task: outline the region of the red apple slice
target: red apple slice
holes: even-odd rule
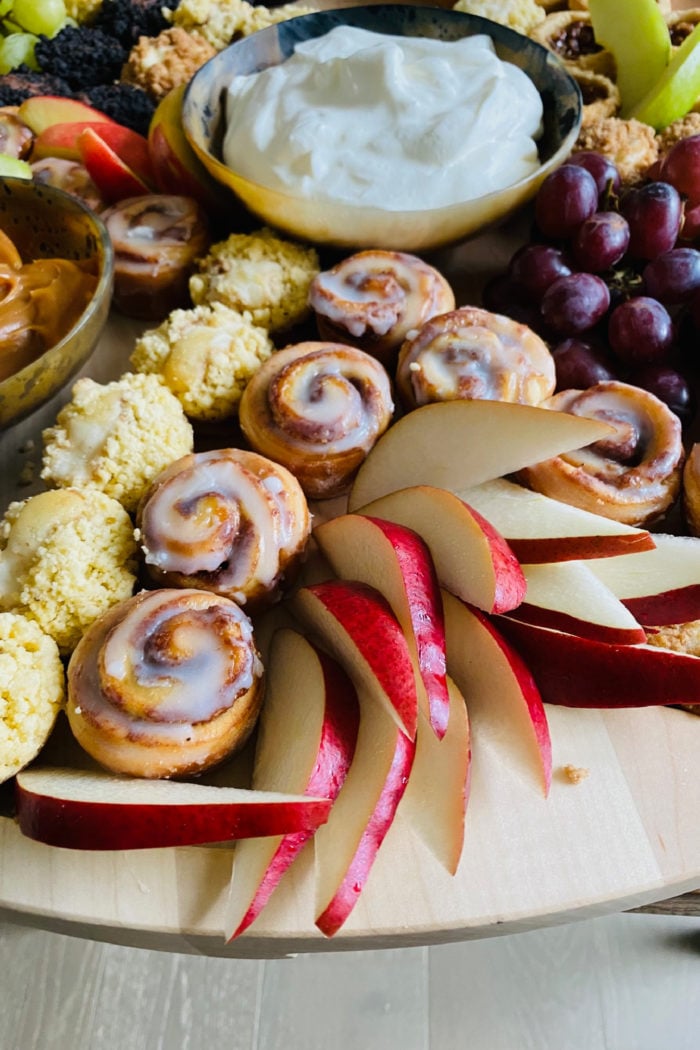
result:
[[[35,95],[23,100],[20,104],[17,113],[18,118],[24,123],[38,136],[47,128],[55,124],[80,122],[103,123],[116,123],[107,115],[91,106],[78,100],[60,96],[44,95]]]
[[[409,779],[416,747],[389,716],[384,706],[379,704],[365,690],[359,689],[361,720],[355,756],[345,781],[334,803],[322,836],[314,835],[316,902],[316,925],[324,935],[331,937],[340,929],[351,913],[368,879],[377,854],[392,823]]]
[[[363,581],[384,595],[400,624],[409,646],[415,666],[419,700],[435,733],[440,737],[444,736],[449,715],[449,698],[447,689],[444,623],[439,585],[428,547],[414,531],[403,526],[377,518],[347,514],[325,522],[314,528],[314,537],[332,570],[343,579]]]
[[[569,561],[565,562],[524,566],[527,588],[526,600],[510,614],[513,618],[541,626],[549,627],[601,641],[619,644],[635,644],[647,642],[644,630],[625,606],[584,562]]]
[[[611,428],[600,421],[520,404],[481,400],[456,400],[425,405],[401,417],[376,443],[360,468],[349,496],[348,510],[353,511],[386,494],[409,486],[425,484],[456,491],[511,473],[569,450],[582,447],[611,434]]]
[[[356,746],[360,715],[358,698],[350,680],[338,664],[296,632],[284,629],[275,634],[270,650],[264,703],[259,722],[252,788],[261,791],[278,791],[335,799],[346,777]],[[311,836],[312,831],[301,831],[278,838],[256,838],[239,842],[235,849],[233,875],[225,919],[226,937],[232,939],[244,932],[262,911],[282,877]]]
[[[129,167],[107,143],[89,127],[78,136],[78,144],[81,160],[105,200],[110,203],[119,201],[130,197],[141,196],[152,192],[149,183]]]
[[[82,155],[79,140],[82,132],[91,131],[115,152],[114,153],[145,183],[153,186],[153,171],[147,139],[129,128],[119,124],[110,122],[76,122],[51,125],[37,136],[33,145],[32,160],[50,156],[82,162]]]
[[[86,850],[124,850],[206,844],[250,837],[314,831],[328,816],[332,801],[325,799],[182,782],[142,780],[103,773],[51,767],[27,769],[16,776],[16,804],[19,826],[24,835],[52,846]]]
[[[544,700],[549,703],[570,707],[617,708],[700,703],[700,658],[650,645],[613,645],[513,620],[499,617],[498,627],[518,651],[530,669]]]
[[[293,611],[342,665],[358,690],[363,689],[382,705],[400,728],[413,740],[416,733],[418,702],[413,665],[406,637],[387,600],[374,588],[356,581],[331,580],[298,589],[291,600]]]
[[[521,563],[537,563],[619,556],[652,549],[655,541],[648,531],[613,521],[534,492],[504,479],[496,479],[459,492],[460,497],[485,518],[503,535]]]
[[[440,583],[447,590],[473,605],[487,612],[504,612],[517,607],[524,598],[526,585],[520,564],[505,540],[489,521],[452,492],[427,485],[399,489],[361,508],[361,513],[397,522],[416,531],[428,545]]]
[[[654,534],[655,549],[627,556],[590,562],[591,569],[621,600],[638,621],[648,627],[684,623],[700,619],[700,539],[696,537]]]
[[[465,702],[455,683],[448,678],[450,710],[447,732],[441,740],[437,738],[422,714],[419,718],[414,761],[406,790],[400,804],[400,813],[406,816],[413,829],[451,875],[456,872],[463,849],[466,811],[469,792],[471,757],[469,718]]]
[[[548,793],[551,781],[552,758],[550,734],[541,695],[532,673],[523,659],[486,614],[467,605],[445,591],[443,598],[445,613],[448,659],[448,672],[460,689],[467,705],[475,739],[474,752],[478,759],[479,738],[493,743],[503,751],[503,759],[526,776],[536,775]]]

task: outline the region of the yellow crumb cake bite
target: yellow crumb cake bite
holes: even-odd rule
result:
[[[0,610],[18,613],[36,622],[42,630],[54,640],[63,656],[70,653],[89,624],[111,606],[132,594],[136,579],[136,546],[131,519],[120,503],[100,491],[68,488],[50,490],[10,504],[0,525]]]
[[[174,310],[160,326],[147,331],[137,339],[129,362],[136,372],[157,374],[180,402],[186,415],[193,420],[222,420],[234,414],[249,379],[272,354],[274,346],[265,329],[252,324],[247,318],[220,302],[184,310]]]
[[[213,245],[207,255],[198,261],[199,271],[190,277],[189,288],[194,305],[204,305],[219,302],[249,317],[252,322],[272,332],[286,330],[309,315],[308,297],[310,284],[321,268],[316,250],[278,237],[267,227],[250,234],[233,234],[223,241]]]
[[[38,624],[17,613],[3,612],[0,616],[0,782],[4,782],[31,762],[44,746],[64,701],[65,687],[64,667],[55,641],[43,632]]]
[[[83,376],[73,387],[71,399],[58,414],[55,424],[43,432],[42,478],[53,485],[98,490],[117,500],[129,511],[134,511],[143,493],[160,471],[172,461],[193,450],[193,431],[179,401],[158,376],[135,373],[126,373],[119,379],[103,385]]]

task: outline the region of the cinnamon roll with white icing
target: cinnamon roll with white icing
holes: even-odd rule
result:
[[[556,394],[545,402],[543,407],[603,420],[615,427],[615,433],[609,438],[527,468],[520,472],[521,479],[532,488],[546,495],[629,525],[647,526],[664,515],[679,496],[684,458],[680,420],[660,399],[645,390],[619,381],[606,381],[584,390],[567,390]]]
[[[431,319],[405,341],[400,351],[396,379],[402,401],[409,409],[435,401],[466,399],[498,400],[536,405],[553,393],[556,381],[554,360],[545,342],[528,327],[509,318],[477,307],[466,306]]]
[[[360,349],[342,344],[311,341],[288,347],[273,354],[252,377],[242,396],[239,408],[240,423],[247,440],[256,451],[286,466],[297,477],[307,497],[318,499],[335,497],[346,491],[365,457],[391,421],[393,409],[389,376],[378,360]]]
[[[111,608],[86,631],[69,662],[67,714],[75,738],[94,759],[111,771],[147,778],[165,778],[197,773],[223,760],[245,742],[256,721],[262,700],[263,669],[256,649],[251,622],[235,602],[203,591],[167,589],[143,592]]]
[[[455,309],[455,298],[451,286],[440,272],[414,255],[390,250],[366,250],[347,257],[329,270],[320,272],[310,285],[309,303],[315,314],[319,334],[324,340],[348,343],[365,350],[387,365],[393,365],[399,348],[409,332],[419,327],[432,316]]]
[[[137,513],[138,533],[150,577],[161,586],[200,588],[231,598],[248,609],[261,606],[277,595],[284,581],[292,572],[307,543],[311,525],[307,502],[299,482],[286,468],[256,453],[233,448],[189,454],[175,461],[158,476],[144,496]]]

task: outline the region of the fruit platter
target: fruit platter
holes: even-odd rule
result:
[[[169,85],[143,133],[107,115],[92,99],[37,92],[4,119],[28,127],[34,149],[0,169],[10,188],[29,166],[59,159],[86,170],[115,247],[113,308],[92,355],[67,385],[29,415],[1,431],[0,653],[19,686],[2,697],[6,731],[0,765],[0,915],[11,921],[115,943],[192,953],[255,958],[441,943],[515,932],[658,903],[700,888],[700,648],[700,530],[691,499],[699,428],[692,351],[700,329],[700,255],[695,213],[700,122],[659,147],[659,136],[700,99],[700,61],[665,22],[680,5],[645,4],[637,48],[649,49],[644,72],[609,23],[609,3],[591,0],[553,38],[583,41],[591,20],[616,63],[616,80],[604,73],[656,150],[635,180],[624,169],[633,146],[604,148],[584,121],[572,160],[533,180],[529,200],[473,236],[418,251],[301,242],[238,207],[180,121],[196,81]],[[4,39],[37,36],[0,47],[40,62],[57,30],[34,24],[15,0],[18,27],[3,24]],[[412,291],[391,344],[386,304],[403,281]],[[379,298],[380,320],[365,343],[356,317],[372,294]],[[572,497],[570,473],[594,462],[595,488]],[[198,366],[203,345],[214,360],[230,344],[227,379]],[[249,38],[276,31],[299,7],[250,25]],[[199,69],[225,47],[201,34],[195,43]],[[52,692],[49,723],[38,729],[38,695]],[[243,578],[237,545],[256,569]],[[439,394],[457,371],[459,394]],[[229,298],[255,288],[244,307]],[[151,203],[151,189],[178,203]]]

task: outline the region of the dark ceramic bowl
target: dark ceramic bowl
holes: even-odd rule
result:
[[[414,251],[427,250],[471,236],[506,218],[534,195],[543,179],[568,156],[578,133],[581,117],[581,96],[577,84],[553,54],[530,39],[490,20],[450,10],[403,5],[383,5],[326,11],[300,16],[243,38],[214,57],[195,74],[184,96],[183,127],[192,147],[213,176],[234,192],[257,218],[303,240],[349,248],[367,247]],[[534,173],[508,187],[471,200],[439,208],[403,212],[291,196],[247,180],[223,162],[221,152],[227,86],[235,76],[249,74],[284,61],[301,41],[324,35],[337,25],[349,25],[391,34],[453,40],[481,33],[492,38],[499,57],[518,66],[530,77],[541,95],[544,109],[544,132],[538,145],[541,163]]]
[[[0,428],[4,428],[29,414],[56,394],[82,366],[91,354],[105,325],[110,307],[113,273],[113,251],[106,229],[98,216],[75,198],[56,188],[29,180],[14,178],[0,178],[0,227],[16,245],[24,261],[40,258],[61,258],[88,263],[98,278],[95,291],[84,312],[73,327],[60,341],[22,369],[0,382]]]

